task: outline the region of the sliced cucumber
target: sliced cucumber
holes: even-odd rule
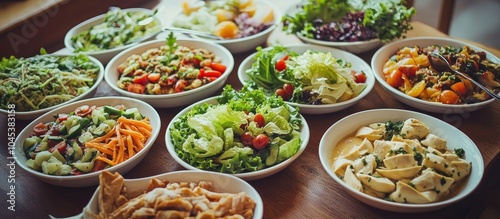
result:
[[[94,129],[92,133],[93,134],[98,136],[102,136],[104,135],[111,130],[111,127],[107,124],[103,122],[104,123],[99,124],[99,126]],[[105,121],[107,121],[106,119]]]
[[[65,163],[66,163],[66,159],[63,157],[59,151],[60,150],[55,150],[50,154],[54,157],[60,161],[60,162]]]
[[[269,149],[269,155],[266,159],[266,166],[271,166],[275,164],[277,160],[278,156],[279,149],[279,145],[275,145],[277,146],[271,146]]]
[[[87,127],[91,122],[91,120],[87,118],[81,118],[83,119],[79,120],[79,124],[83,127]]]
[[[49,135],[48,138],[48,140],[50,140],[58,142],[64,141],[64,138],[60,136],[53,136]]]
[[[87,131],[83,132],[82,132],[78,138],[78,141],[82,143],[84,143],[93,139],[95,137],[92,135],[93,134]]]
[[[59,171],[61,167],[64,164],[60,163],[50,163],[46,161],[44,161],[41,166],[42,168],[42,172],[46,174],[54,175],[55,172]]]
[[[67,165],[68,164],[65,164],[61,165],[59,170],[54,173],[54,175],[70,175],[71,171],[71,166]]]
[[[106,106],[108,105],[104,106],[104,112],[109,114],[110,115],[120,115],[122,114],[122,110],[117,109],[111,106]]]
[[[76,160],[80,160],[82,158],[83,154],[83,152],[81,148],[78,144],[77,142],[73,142],[72,147],[74,151],[74,155],[73,159]]]
[[[23,150],[25,150],[29,148],[40,141],[41,139],[39,137],[35,136],[31,136],[31,137],[26,138],[23,144]]]
[[[95,159],[90,162],[79,162],[73,163],[73,167],[74,167],[79,170],[83,172],[90,172],[94,166],[94,163]]]
[[[42,151],[38,153],[37,154],[35,158],[35,163],[40,166],[41,166],[43,161],[45,161],[49,160],[52,155],[49,151]]]
[[[30,159],[28,160],[27,160],[26,164],[29,168],[39,171],[41,170],[41,166],[37,164],[36,164],[35,160],[31,159]]]
[[[67,139],[72,139],[77,137],[81,135],[82,131],[82,128],[80,124],[78,124],[74,126],[70,129],[69,130],[67,137]]]
[[[66,127],[67,126],[63,123],[59,125],[59,134],[62,135],[66,135],[68,130]]]
[[[94,158],[97,154],[98,151],[96,149],[92,148],[85,148],[83,155],[80,161],[83,162],[88,162]]]

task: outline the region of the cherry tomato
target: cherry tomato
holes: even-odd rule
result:
[[[366,75],[362,72],[357,72],[354,74],[355,82],[358,83],[365,83],[366,81]]]
[[[48,130],[48,128],[46,124],[40,122],[40,123],[36,125],[33,129],[33,131],[37,136],[45,134]]]
[[[289,100],[289,97],[284,89],[280,88],[276,90],[275,93],[278,96],[282,97],[283,100]]]
[[[87,115],[90,114],[95,107],[95,106],[90,107],[87,105],[83,105],[79,107],[74,111],[77,116],[82,116],[82,117]]]
[[[68,120],[66,119],[70,116],[69,115],[64,113],[61,113],[57,115],[57,120],[59,123],[63,121]]]
[[[220,63],[215,63],[213,62],[208,66],[213,70],[221,72],[225,72],[227,68],[224,64]]]
[[[253,139],[252,144],[255,149],[260,150],[264,148],[268,145],[270,141],[268,136],[265,134],[259,134]]]
[[[187,81],[183,79],[179,79],[176,83],[174,87],[174,92],[177,93],[182,92],[185,90],[185,86],[186,87],[188,82]]]
[[[148,73],[148,78],[149,82],[154,83],[160,82],[159,81],[161,76],[160,73],[150,73],[149,75]]]
[[[264,116],[260,113],[256,113],[258,114],[255,114],[254,118],[254,122],[256,122],[259,128],[260,127],[264,127],[265,125],[265,120]]]
[[[467,92],[467,88],[464,82],[458,82],[454,84],[450,87],[456,94],[457,94],[461,96],[465,95]]]
[[[400,87],[403,83],[404,81],[402,77],[402,73],[400,70],[396,69],[392,71],[386,79],[387,83],[391,86],[395,88],[396,88]]]
[[[49,153],[50,151],[51,153],[55,151],[56,150],[60,151],[59,152],[59,153],[64,154],[66,152],[67,146],[66,142],[64,141],[62,141],[58,143],[54,146],[49,149]]]
[[[440,97],[440,102],[447,104],[454,104],[458,103],[459,99],[459,97],[454,91],[450,90],[445,90],[441,92]]]
[[[204,75],[204,77],[215,77],[217,78],[221,76],[222,74],[221,72],[213,70],[205,70]]]
[[[148,83],[149,82],[148,77],[149,74],[145,73],[144,74],[135,76],[133,80],[133,83],[138,84],[144,85]],[[139,71],[138,69],[137,71]]]
[[[283,86],[283,88],[285,92],[289,98],[293,95],[294,89],[293,85],[289,84],[290,83],[285,83]]]
[[[127,87],[127,91],[139,94],[144,94],[145,89],[144,85],[140,84],[129,84]]]
[[[248,146],[252,146],[253,139],[254,139],[251,134],[250,132],[246,132],[244,133],[243,133],[240,139],[240,141],[243,145]]]
[[[286,63],[284,59],[279,59],[275,64],[275,69],[280,72],[286,69]]]

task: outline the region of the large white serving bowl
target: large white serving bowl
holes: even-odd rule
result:
[[[73,98],[67,101],[53,106],[41,109],[29,111],[13,111],[4,109],[0,109],[0,113],[15,116],[16,119],[25,120],[33,120],[37,118],[43,114],[49,111],[70,103],[80,100],[92,97],[94,96],[96,92],[99,85],[103,79],[104,75],[104,68],[102,63],[94,57],[88,56],[91,62],[95,63],[98,66],[99,70],[96,80],[92,86],[86,91],[80,95]],[[42,56],[55,56],[59,57],[74,56],[72,55],[49,54]]]
[[[178,39],[176,44],[193,48],[203,48],[215,54],[221,59],[221,63],[226,66],[226,70],[220,77],[213,81],[198,88],[178,93],[168,94],[154,95],[140,94],[129,92],[118,87],[117,84],[120,75],[117,68],[121,63],[125,62],[128,57],[134,54],[140,54],[152,48],[158,48],[166,44],[166,40],[156,40],[142,43],[121,52],[112,59],[105,68],[105,72],[104,79],[111,88],[122,95],[145,101],[155,107],[162,108],[167,108],[180,106],[190,104],[205,98],[213,94],[223,86],[234,67],[234,59],[231,53],[225,48],[215,43],[203,40],[193,39]]]
[[[93,26],[103,23],[106,14],[102,14],[95,17],[89,19],[75,26],[69,30],[66,34],[64,38],[64,44],[67,49],[72,53],[75,49],[72,44],[71,39],[74,36],[83,31],[89,30]],[[111,58],[112,58],[120,52],[126,49],[136,45],[141,42],[136,42],[101,51],[97,51],[79,52],[81,53],[89,55],[94,57],[101,61],[104,64],[108,63]],[[141,12],[145,14],[153,14],[153,11],[145,8],[129,8],[127,9],[123,9],[123,11],[132,12]],[[161,29],[162,25],[161,21],[157,17],[153,17],[158,25],[158,31]],[[155,37],[152,34],[149,39]],[[147,40],[146,38],[142,40]]]
[[[54,120],[54,114],[63,113],[68,113],[73,111],[78,107],[83,105],[96,106],[102,106],[106,105],[113,106],[121,104],[128,108],[132,107],[136,107],[142,115],[149,118],[152,129],[151,136],[146,142],[143,148],[136,154],[134,156],[119,164],[106,169],[107,171],[114,172],[118,172],[121,174],[125,174],[139,163],[146,155],[153,145],[160,132],[161,122],[159,115],[153,107],[143,101],[123,97],[113,96],[111,97],[97,97],[75,102],[59,107],[44,114],[32,122],[23,129],[17,137],[15,141],[15,160],[18,166],[19,166],[27,172],[40,180],[53,185],[67,187],[83,187],[97,185],[99,182],[100,171],[80,175],[68,176],[59,176],[49,175],[32,169],[27,166],[25,162],[29,159],[25,156],[23,149],[23,143],[26,138],[31,136],[34,126],[41,122],[46,123]]]
[[[218,44],[223,46],[229,50],[232,54],[237,54],[254,50],[257,46],[264,46],[267,40],[270,35],[276,28],[281,21],[281,10],[276,7],[271,1],[257,0],[253,0],[257,4],[262,5],[262,7],[268,7],[272,9],[274,16],[274,21],[272,25],[266,29],[256,34],[249,36],[240,38],[232,39],[228,39],[214,40],[206,38],[202,38],[207,40]],[[192,36],[195,38],[201,38],[194,35]]]
[[[328,174],[352,196],[358,200],[368,205],[381,209],[389,211],[409,213],[416,212],[424,212],[439,209],[450,205],[464,198],[473,192],[480,182],[484,171],[484,165],[482,156],[479,150],[473,141],[465,134],[458,129],[443,121],[428,115],[412,111],[393,109],[377,109],[359,112],[351,115],[340,120],[331,126],[324,134],[320,141],[319,148],[319,155],[321,164]],[[451,198],[446,200],[428,204],[414,204],[398,203],[375,198],[352,188],[342,181],[333,171],[333,161],[332,154],[335,148],[340,141],[353,134],[359,127],[377,122],[398,121],[405,120],[409,118],[414,118],[426,124],[430,129],[431,133],[447,140],[447,148],[452,150],[456,148],[463,148],[465,152],[465,159],[471,163],[472,169],[470,174],[463,189]]]
[[[280,163],[270,167],[256,171],[243,173],[231,174],[232,175],[248,181],[255,180],[267,177],[279,172],[284,169],[300,156],[305,149],[309,141],[310,134],[309,129],[307,122],[304,117],[300,116],[302,124],[301,131],[300,129],[302,142],[299,149],[296,154]],[[203,103],[216,104],[218,103],[216,99],[218,97],[212,97],[195,103],[187,107],[176,115],[170,122],[166,130],[165,137],[165,141],[167,149],[172,157],[181,165],[186,168],[192,170],[201,170],[186,162],[179,157],[177,153],[174,145],[171,138],[170,131],[174,126],[173,126],[176,121],[179,120],[179,117],[185,114],[189,111],[195,106],[203,104]]]
[[[357,54],[369,51],[377,48],[383,45],[383,44],[378,38],[369,40],[362,41],[348,42],[334,42],[314,39],[306,37],[299,33],[294,34],[304,43],[317,45],[331,47],[343,50],[349,52]],[[285,14],[290,15],[294,15],[299,9],[300,3],[292,5],[286,10]]]
[[[317,105],[293,103],[294,102],[286,102],[290,105],[299,107],[301,113],[306,114],[323,114],[335,112],[345,109],[355,104],[367,95],[368,95],[373,88],[375,83],[375,78],[369,65],[361,58],[351,53],[334,48],[314,45],[296,44],[291,45],[283,45],[287,48],[300,54],[301,54],[308,50],[331,53],[336,59],[341,59],[352,64],[351,70],[362,71],[366,74],[366,88],[357,96],[349,100],[332,104]],[[246,73],[246,70],[251,69],[252,65],[255,61],[256,52],[243,60],[238,69],[238,78],[243,85],[247,84],[250,78]],[[266,47],[263,51],[271,49]]]
[[[500,63],[500,59],[491,53],[478,47],[455,39],[435,37],[417,37],[413,38],[409,38],[391,43],[384,46],[377,50],[371,60],[371,66],[374,74],[377,80],[382,86],[387,91],[396,99],[412,107],[429,112],[445,114],[458,114],[471,112],[485,107],[495,101],[493,98],[481,102],[470,104],[445,104],[434,102],[424,100],[412,97],[389,85],[386,81],[383,72],[383,67],[387,60],[401,48],[407,46],[413,47],[416,45],[423,47],[433,45],[459,47],[468,46],[476,51],[485,51],[487,59],[488,59],[496,63]]]
[[[124,182],[128,194],[144,192],[149,184],[151,179],[154,178],[164,181],[173,182],[193,182],[197,183],[200,181],[211,181],[213,184],[213,188],[215,192],[224,193],[235,193],[244,192],[251,198],[252,198],[256,205],[254,211],[253,219],[259,219],[263,218],[264,206],[261,196],[259,194],[250,184],[243,180],[233,176],[226,174],[212,172],[191,170],[185,170],[181,171],[178,171],[166,173],[154,176],[136,179],[125,179]],[[91,212],[98,215],[99,207],[98,209],[99,200],[98,196],[100,187],[98,187],[87,205],[84,209],[84,216],[86,212]]]

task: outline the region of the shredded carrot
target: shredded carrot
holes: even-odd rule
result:
[[[116,165],[132,157],[141,150],[148,139],[151,135],[152,127],[147,118],[140,120],[128,119],[124,117],[120,117],[117,122],[114,128],[104,135],[94,139],[85,143],[85,147],[94,148],[102,153],[95,158],[106,163],[112,166]]]

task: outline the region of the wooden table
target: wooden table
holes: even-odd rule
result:
[[[260,194],[264,202],[264,218],[428,218],[451,218],[478,217],[491,198],[492,191],[500,181],[499,174],[494,172],[500,167],[500,134],[500,102],[496,102],[483,109],[470,113],[450,115],[446,114],[426,113],[432,116],[450,123],[468,135],[478,146],[483,156],[486,171],[480,186],[472,195],[446,208],[436,211],[418,214],[404,214],[385,211],[368,206],[354,199],[337,184],[331,178],[321,166],[318,155],[318,146],[323,133],[335,122],[353,113],[369,109],[384,108],[394,108],[421,111],[401,103],[388,94],[380,85],[376,84],[370,94],[354,106],[339,112],[322,115],[304,115],[310,127],[310,139],[304,153],[286,169],[270,177],[249,182]],[[64,217],[78,214],[87,203],[95,190],[96,186],[81,188],[68,188],[53,186],[37,180],[19,167],[15,169],[15,184],[10,184],[8,180],[9,172],[7,143],[7,117],[0,114],[0,145],[5,146],[0,150],[2,203],[0,210],[2,217],[13,216],[17,218],[46,218],[49,214],[59,217]],[[164,135],[169,122],[183,107],[165,109],[158,109],[162,122],[162,130],[152,149],[142,162],[125,175],[125,178],[139,178],[185,169],[174,161],[166,149]],[[414,29],[408,33],[408,37],[425,36],[448,36],[423,23],[413,22]],[[237,89],[241,88],[237,75],[237,66],[252,52],[235,55],[235,67],[227,82]],[[269,43],[275,43],[277,39],[282,43],[301,43],[296,37],[283,34],[278,27],[269,38]],[[15,185],[15,213],[7,210],[6,200],[10,185]],[[100,86],[96,96],[117,95],[103,82]],[[164,14],[178,10],[178,5],[174,6],[172,1],[165,1],[149,7],[162,7],[164,3],[170,6]],[[16,133],[20,132],[30,121],[16,120]],[[368,64],[374,51],[359,54]],[[288,4],[288,0],[273,1],[284,9]],[[486,48],[486,49],[500,57],[500,51]]]

